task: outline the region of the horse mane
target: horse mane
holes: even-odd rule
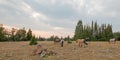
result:
[[[83,39],[78,39],[77,38],[76,43],[81,41],[81,42],[85,40]]]

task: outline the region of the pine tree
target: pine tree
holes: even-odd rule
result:
[[[2,27],[0,27],[0,41],[5,41],[5,39],[4,28]]]
[[[26,31],[24,27],[23,29],[19,29],[15,35],[15,39],[18,41],[25,41],[26,39]]]
[[[94,23],[92,20],[92,26],[91,24],[92,28],[91,32],[92,31],[93,34],[94,26],[93,22]]]
[[[33,36],[30,41],[29,45],[34,45],[39,44],[37,42],[37,38],[36,40],[35,36]]]
[[[94,28],[94,32],[95,36],[94,34],[94,40],[97,40],[98,36],[98,26],[96,21],[95,23]]]
[[[98,29],[98,33],[99,37],[98,35],[98,40],[103,40],[101,39],[102,37],[102,30],[100,26]]]
[[[91,27],[90,26],[86,26],[85,32],[86,30],[85,34],[86,34],[84,38],[92,37],[91,36],[92,32],[91,31]]]
[[[115,38],[119,41],[120,41],[120,32],[115,32],[114,35]]]
[[[67,39],[67,43],[71,44],[72,42],[69,35],[68,35]]]
[[[113,37],[112,27],[109,23],[106,29],[106,37],[108,41],[110,38],[114,38]]]
[[[12,41],[16,41],[15,38],[15,28],[12,28],[11,33],[12,33],[11,36]]]
[[[30,28],[27,33],[26,39],[29,40],[31,40],[32,36],[32,32]]]
[[[75,32],[74,38],[75,40],[78,39],[83,38],[83,25],[81,20],[79,20],[76,27]]]
[[[92,20],[92,25],[90,26],[86,25],[85,24],[83,28],[82,21],[79,21],[77,24],[75,31],[74,40],[82,38],[86,38],[89,37],[91,41],[106,41],[110,39],[111,38],[113,38],[112,25],[108,24],[109,25],[103,24],[100,26],[99,26],[96,21],[95,24]]]
[[[26,39],[26,33],[25,26],[22,30],[21,28],[21,36],[22,34],[21,40],[25,41]]]

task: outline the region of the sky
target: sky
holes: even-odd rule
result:
[[[98,22],[98,24],[112,24],[113,30],[114,32],[119,31],[120,31],[120,0],[0,0],[0,23],[1,23],[8,27],[14,27],[21,28],[25,27],[27,29],[32,29],[34,35],[44,37],[49,37],[53,35],[56,35],[60,37],[62,36],[64,37],[70,35],[72,37],[74,34],[75,27],[78,21],[81,20],[83,21],[83,24],[87,25],[91,25],[92,20]]]

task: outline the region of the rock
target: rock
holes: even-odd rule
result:
[[[112,50],[108,49],[103,50],[99,51],[102,53],[106,53],[104,54],[108,53],[112,53]]]

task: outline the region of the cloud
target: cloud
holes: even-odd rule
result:
[[[32,7],[27,4],[28,3],[22,2],[23,7],[22,5],[21,7],[25,12],[26,13],[31,17],[35,18],[37,21],[39,17],[40,18],[44,20],[48,20],[46,16],[39,12],[38,12],[31,8]]]
[[[65,28],[59,27],[54,27],[54,30],[60,30]]]
[[[119,6],[120,4],[120,0],[0,0],[0,19],[1,23],[6,24],[11,26],[15,26],[20,28],[25,27],[28,29],[29,28],[33,29],[31,30],[37,30],[35,31],[39,32],[39,36],[41,32],[44,37],[45,35],[48,36],[53,35],[53,34],[61,36],[61,33],[64,36],[70,35],[73,36],[75,27],[78,21],[78,20],[82,19],[84,24],[90,24],[92,20],[100,22],[98,23],[100,24],[105,23],[109,23],[113,25],[113,29],[114,31],[118,31],[120,28],[117,26],[120,26],[120,24],[118,22],[120,18],[119,19],[120,14],[120,10]],[[42,33],[43,31],[45,33]],[[48,33],[50,35],[47,35]]]

